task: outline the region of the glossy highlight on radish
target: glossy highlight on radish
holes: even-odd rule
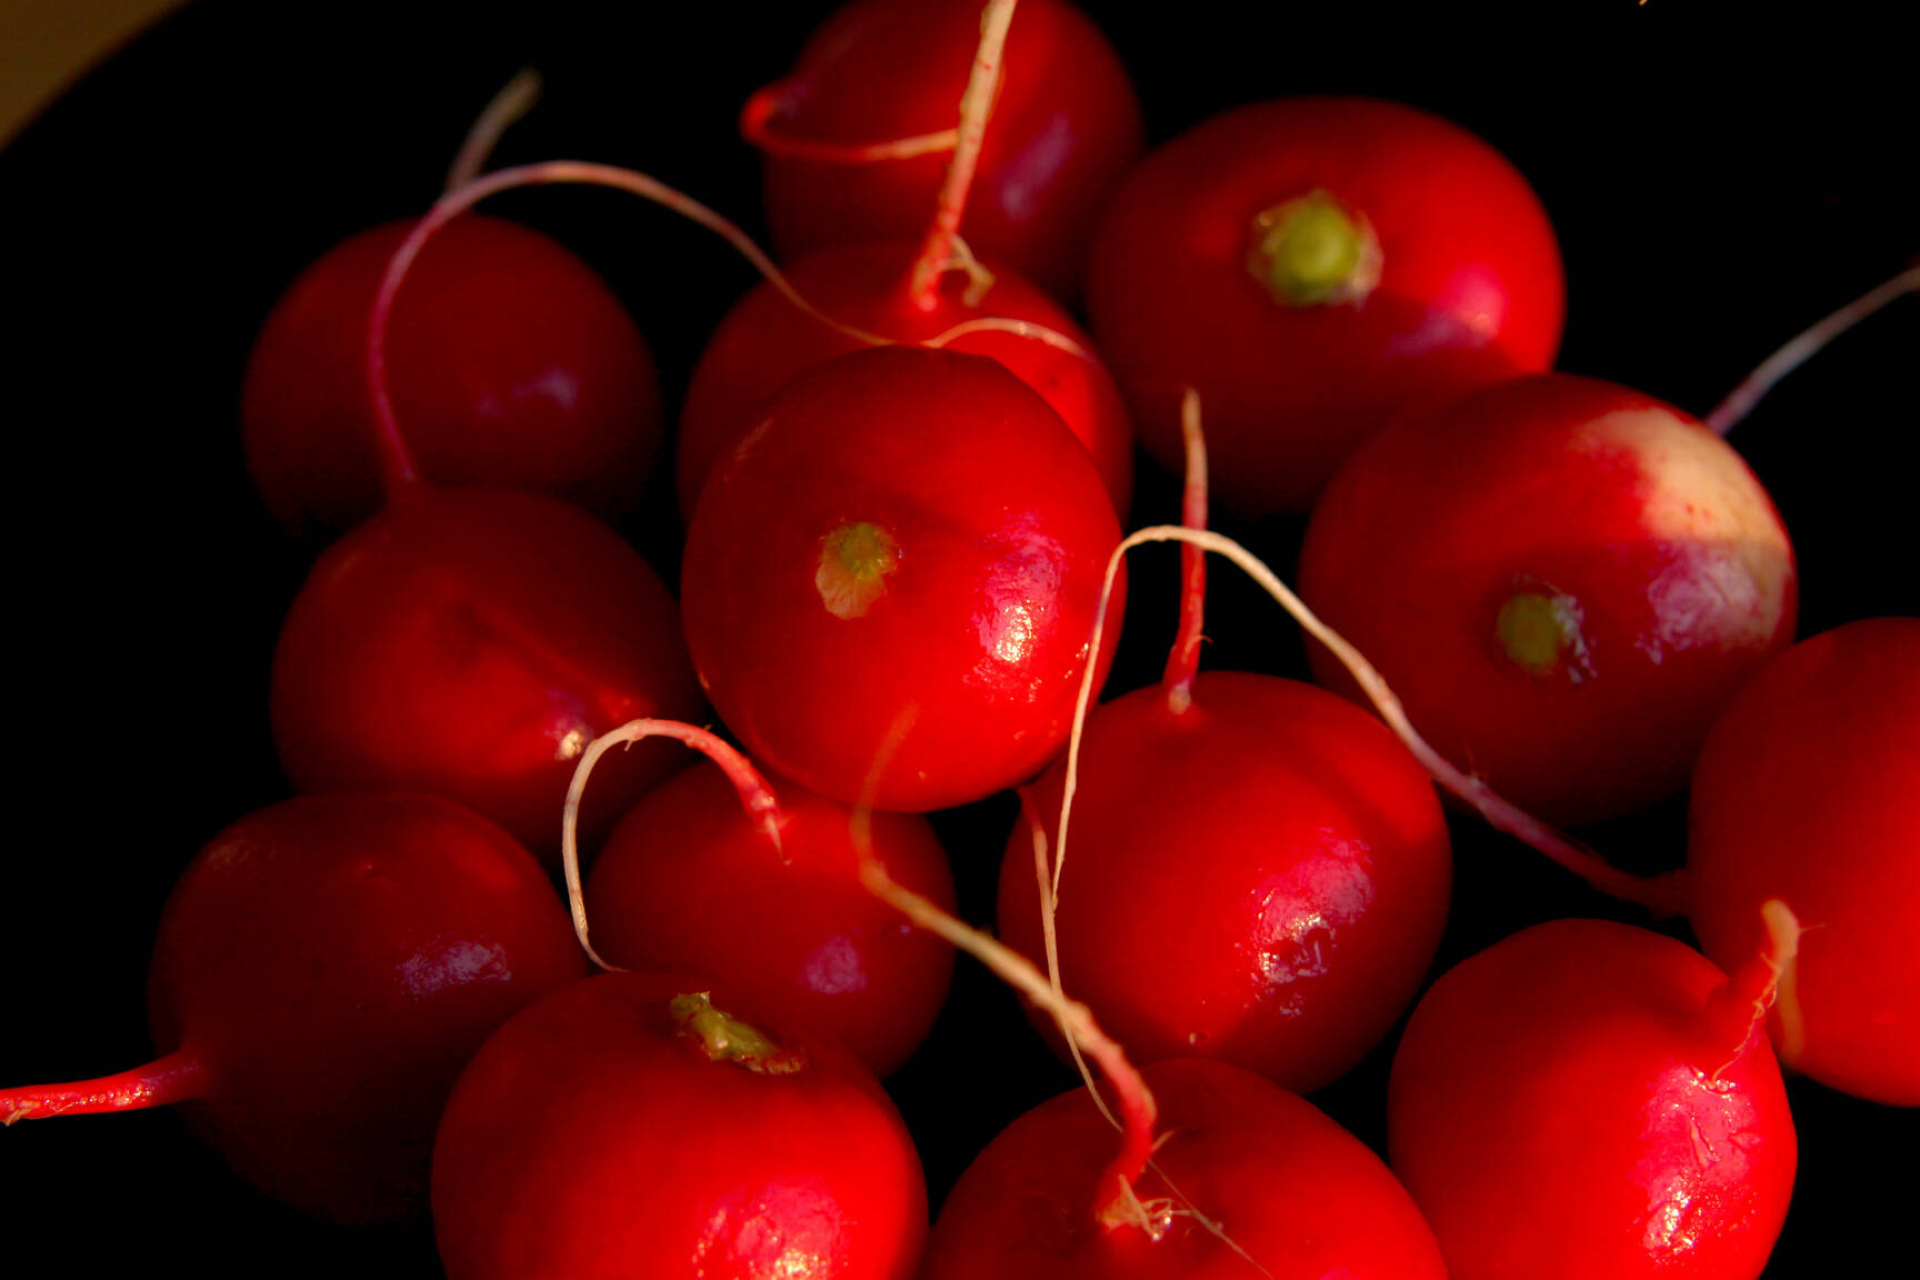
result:
[[[395,1220],[425,1208],[432,1135],[453,1079],[492,1030],[541,994],[582,976],[587,968],[551,886],[530,855],[499,827],[449,800],[423,794],[375,793],[291,798],[233,823],[206,845],[184,871],[162,915],[149,982],[150,1028],[162,1056],[147,1067],[77,1084],[0,1090],[0,1114],[7,1121],[175,1104],[240,1174],[266,1194],[322,1217],[353,1223]]]

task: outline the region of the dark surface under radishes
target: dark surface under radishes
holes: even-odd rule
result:
[[[779,75],[827,5],[636,7],[621,17],[573,0],[521,6],[497,23],[455,5],[204,3],[171,18],[75,88],[0,153],[0,294],[19,331],[0,363],[14,400],[5,529],[16,657],[10,715],[29,767],[15,773],[7,923],[0,931],[0,1081],[79,1078],[145,1059],[144,977],[161,900],[191,853],[234,817],[286,794],[267,731],[266,688],[273,637],[307,564],[247,489],[235,426],[242,367],[261,318],[292,275],[346,233],[425,209],[478,106],[522,64],[540,67],[548,93],[499,150],[503,164],[564,155],[639,165],[757,230],[757,159],[732,131],[746,92]],[[1899,163],[1919,121],[1899,77],[1901,49],[1862,3],[1833,6],[1757,43],[1678,4],[1580,6],[1509,29],[1479,10],[1449,10],[1445,32],[1400,30],[1388,4],[1261,12],[1202,0],[1099,19],[1134,72],[1155,141],[1232,104],[1284,92],[1349,91],[1404,98],[1484,135],[1530,178],[1553,217],[1568,264],[1570,309],[1560,368],[1620,381],[1698,412],[1788,336],[1902,266],[1917,251],[1920,204]],[[15,1126],[0,1135],[0,1204],[72,1274],[126,1274],[183,1255],[204,1275],[439,1274],[426,1225],[347,1231],[268,1203],[227,1171],[174,1114],[151,1113]],[[1840,344],[1780,390],[1732,437],[1778,502],[1801,562],[1803,636],[1863,615],[1920,613],[1910,472],[1891,460],[1919,416],[1910,355],[1920,344],[1920,304],[1907,300]],[[755,278],[728,248],[675,218],[604,192],[517,192],[488,206],[552,233],[607,275],[658,354],[670,412],[708,331]],[[1916,1114],[1855,1101],[1803,1080],[1788,1085],[1801,1140],[1801,1176],[1769,1278],[1845,1269],[1913,1251],[1911,1161],[1875,1159],[1920,1135]],[[890,1088],[920,1143],[935,1203],[979,1145],[1021,1110],[1073,1084],[996,980],[963,961],[946,1015]],[[1566,913],[1645,921],[1475,822],[1455,819],[1456,903],[1437,965],[1448,965],[1524,924]],[[1205,665],[1305,676],[1296,630],[1234,571],[1212,574]],[[1155,681],[1175,624],[1176,556],[1152,547],[1132,559],[1130,621],[1109,691]],[[1005,795],[935,818],[956,865],[962,915],[984,923],[1014,803]],[[1617,862],[1648,870],[1680,863],[1684,804],[1585,833]],[[1380,1145],[1388,1042],[1316,1100],[1368,1142]],[[679,522],[667,471],[628,531],[671,583]],[[1301,522],[1221,523],[1290,574]],[[1177,485],[1143,464],[1131,524],[1177,519]]]

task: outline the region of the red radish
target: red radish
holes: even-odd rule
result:
[[[1732,979],[1691,948],[1657,933],[1607,921],[1563,920],[1528,928],[1460,964],[1441,978],[1417,1005],[1393,1063],[1387,1114],[1390,1160],[1433,1226],[1453,1280],[1625,1280],[1653,1276],[1747,1280],[1760,1275],[1786,1213],[1796,1165],[1796,1137],[1780,1072],[1761,1029],[1776,970],[1791,950],[1791,925],[1771,952],[1750,954]]]
[[[1125,1280],[1265,1276],[1275,1280],[1318,1280],[1330,1276],[1406,1280],[1446,1276],[1433,1236],[1412,1201],[1376,1155],[1314,1107],[1257,1076],[1221,1062],[1187,1059],[1152,1064],[1142,1072],[1158,1101],[1167,1136],[1136,1186],[1145,1222],[1108,1221],[1095,1216],[1095,1191],[1117,1138],[1084,1087],[1054,1098],[1014,1121],[971,1165],[948,1197],[935,1224],[922,1280]]]
[[[334,1220],[365,1223],[402,1217],[425,1206],[430,1145],[440,1110],[457,1073],[491,1030],[538,995],[580,976],[586,967],[550,885],[529,854],[498,827],[450,800],[413,793],[297,797],[243,818],[217,835],[183,872],[162,916],[150,979],[151,1031],[162,1056],[147,1067],[76,1084],[0,1091],[0,1113],[7,1121],[180,1103],[192,1122],[241,1174],[269,1195]]]
[[[449,1280],[753,1277],[795,1276],[815,1280],[906,1280],[917,1272],[927,1226],[926,1193],[917,1154],[894,1107],[870,1073],[838,1043],[760,1015],[682,978],[625,973],[602,975],[555,991],[500,1028],[463,1072],[443,1117],[435,1150],[432,1200],[436,1236]]]
[[[1362,448],[1328,487],[1309,524],[1300,558],[1301,595],[1324,620],[1366,654],[1399,695],[1413,724],[1438,751],[1532,814],[1566,826],[1633,811],[1682,787],[1708,726],[1726,699],[1793,633],[1798,587],[1792,548],[1770,498],[1737,453],[1692,417],[1651,397],[1604,382],[1555,373],[1513,380],[1401,418]],[[1315,647],[1309,655],[1318,679],[1344,690],[1351,687],[1331,656]]]
[[[595,860],[579,925],[591,915],[598,957],[626,969],[704,974],[843,1042],[879,1077],[898,1069],[926,1037],[948,993],[954,952],[944,941],[916,929],[869,893],[859,880],[852,807],[783,783],[779,796],[742,756],[710,733],[688,726],[638,720],[597,742],[580,763],[572,795],[581,795],[581,775],[604,759],[605,748],[664,732],[708,754],[720,769],[690,768],[644,797],[616,826]],[[897,882],[949,913],[956,909],[953,881],[944,851],[927,820],[914,814],[882,814],[866,819],[872,850]]]
[[[1094,656],[1088,640],[1106,555],[1118,541],[1118,520],[1088,455],[1043,400],[994,360],[948,352],[894,346],[840,356],[794,381],[767,408],[759,425],[708,483],[696,512],[682,568],[683,606],[690,651],[714,707],[757,759],[815,792],[886,809],[926,810],[970,802],[1033,776],[1064,744],[1079,682],[1089,660],[1103,676],[1110,647]]]
[[[786,78],[755,93],[742,114],[742,132],[764,155],[765,202],[775,246],[784,260],[801,258],[826,245],[896,240],[922,231],[958,138],[954,117],[981,32],[982,0],[856,0],[835,13],[810,39]],[[968,240],[983,257],[1001,262],[1061,297],[1073,294],[1093,222],[1144,146],[1139,104],[1122,63],[1092,21],[1064,0],[1025,0],[1014,13],[969,217]]]
[[[1737,964],[1759,944],[1758,906],[1770,897],[1790,901],[1807,929],[1771,1029],[1787,1065],[1846,1093],[1893,1105],[1920,1106],[1920,967],[1914,941],[1920,934],[1920,882],[1913,856],[1920,847],[1920,618],[1879,618],[1853,622],[1808,639],[1778,655],[1728,704],[1709,733],[1693,772],[1688,859],[1692,904],[1689,917],[1706,953],[1725,968]]]
[[[1445,922],[1450,878],[1449,844],[1440,805],[1427,774],[1391,733],[1365,712],[1311,685],[1245,672],[1202,672],[1186,709],[1175,711],[1160,687],[1137,690],[1094,711],[1081,746],[1069,858],[1059,885],[1057,923],[1060,980],[1140,1062],[1185,1055],[1218,1058],[1255,1071],[1296,1092],[1311,1092],[1343,1074],[1377,1043],[1411,1002],[1432,960]],[[1000,879],[998,921],[1008,945],[1037,960],[1046,955],[1029,828],[1023,818],[1008,844]],[[1066,772],[1061,760],[1025,796],[1053,840]]]
[[[1030,958],[1044,959],[1056,983],[1075,992],[1139,1062],[1187,1055],[1223,1059],[1306,1093],[1344,1074],[1376,1043],[1410,1002],[1435,953],[1446,918],[1451,868],[1447,830],[1428,776],[1393,734],[1367,714],[1312,685],[1242,672],[1197,672],[1206,586],[1203,549],[1186,544],[1180,626],[1161,687],[1139,689],[1094,710],[1065,756],[1022,795],[1027,814],[1013,832],[1000,871],[998,917],[1004,940]],[[1206,523],[1208,479],[1198,397],[1189,394],[1182,414],[1189,455],[1183,517],[1188,531],[1201,531]],[[1063,799],[1071,792],[1079,813],[1073,875],[1066,885]],[[1050,869],[1034,866],[1032,816],[1036,812],[1059,859]]]
[[[505,486],[549,492],[610,518],[632,507],[660,439],[660,401],[651,357],[637,328],[611,290],[576,256],[538,231],[475,215],[448,224],[421,256],[394,308],[389,362],[392,398],[421,472],[432,482],[456,486]],[[374,408],[367,373],[368,318],[381,278],[410,225],[398,222],[363,232],[338,245],[300,276],[272,311],[255,345],[243,389],[242,426],[249,470],[273,517],[295,531],[336,534],[379,509],[383,497]]]
[[[1093,331],[1132,405],[1143,445],[1162,465],[1176,470],[1182,455],[1177,409],[1183,386],[1197,387],[1205,403],[1220,502],[1247,514],[1306,509],[1340,462],[1395,412],[1518,372],[1545,370],[1556,354],[1564,311],[1563,270],[1552,229],[1526,180],[1486,143],[1444,120],[1399,104],[1361,98],[1305,98],[1251,104],[1218,116],[1151,153],[1116,196],[1094,239],[1086,275]]]
[[[303,791],[404,787],[450,794],[497,820],[551,865],[557,865],[561,812],[574,762],[594,737],[641,715],[694,718],[703,711],[671,598],[645,561],[612,531],[568,504],[538,495],[485,490],[417,489],[337,542],[317,563],[283,624],[274,660],[271,702],[275,744],[290,777]],[[649,743],[609,765],[586,822],[595,840],[644,792],[686,763],[677,747]]]
[[[789,285],[825,313],[848,326],[901,342],[923,342],[962,326],[992,321],[945,342],[946,349],[992,356],[1045,397],[1091,453],[1118,513],[1127,512],[1132,486],[1132,426],[1110,373],[1088,354],[1092,342],[1062,307],[1015,275],[997,271],[988,289],[976,298],[956,274],[923,291],[914,283],[915,245],[903,244],[831,246],[792,263],[786,273]],[[723,320],[695,369],[680,422],[678,477],[682,514],[689,519],[709,471],[754,424],[754,416],[775,393],[803,371],[863,345],[857,339],[798,309],[770,282],[753,289]],[[1079,352],[1018,330],[1035,325],[1082,348]]]

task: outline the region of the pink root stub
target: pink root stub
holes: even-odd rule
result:
[[[1416,1006],[1392,1064],[1387,1115],[1390,1160],[1438,1235],[1452,1280],[1534,1277],[1538,1280],[1748,1280],[1761,1274],[1785,1218],[1799,1152],[1780,1069],[1754,1018],[1727,1034],[1727,975],[1692,948],[1649,930],[1607,921],[1561,920],[1532,927],[1473,956],[1441,977]]]

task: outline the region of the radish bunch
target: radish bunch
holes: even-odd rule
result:
[[[1058,0],[1020,0],[969,197],[940,187],[983,6],[862,3],[809,38],[827,8],[605,16],[546,6],[509,40],[383,16],[379,45],[254,14],[227,113],[152,105],[174,137],[224,137],[249,173],[175,156],[178,199],[125,221],[122,188],[54,163],[77,143],[112,162],[141,130],[110,98],[145,101],[231,12],[213,2],[154,33],[0,155],[33,241],[87,249],[17,276],[17,303],[62,348],[27,368],[72,402],[24,421],[94,424],[87,454],[43,438],[22,468],[65,494],[59,515],[15,527],[22,548],[98,509],[122,537],[130,573],[21,563],[37,668],[21,724],[59,724],[90,753],[29,790],[64,821],[19,867],[4,962],[19,996],[0,1046],[0,1091],[142,1061],[138,978],[182,851],[289,791],[425,786],[491,811],[555,866],[564,785],[587,742],[635,716],[716,717],[790,813],[789,837],[673,743],[610,752],[587,792],[585,913],[609,962],[691,970],[642,1000],[650,1046],[505,1039],[484,1055],[446,1132],[435,1219],[359,1232],[314,1221],[251,1189],[337,1217],[378,1183],[305,1157],[306,1104],[240,1154],[190,1137],[235,1126],[158,1114],[15,1124],[0,1136],[0,1182],[81,1270],[126,1269],[184,1230],[212,1274],[406,1264],[423,1274],[590,1274],[595,1249],[656,1275],[701,1249],[719,1273],[916,1275],[931,1206],[930,1275],[1142,1265],[1141,1274],[1272,1274],[1343,1239],[1394,1254],[1381,1274],[1503,1274],[1475,1259],[1525,1249],[1508,1204],[1567,1172],[1459,1154],[1498,1125],[1560,1135],[1645,1103],[1621,1059],[1589,1061],[1578,1090],[1533,1057],[1491,1099],[1445,1092],[1527,1033],[1609,1040],[1548,1014],[1601,1000],[1624,1041],[1724,1046],[1707,1079],[1757,1081],[1749,1163],[1711,1197],[1740,1203],[1724,1276],[1866,1263],[1856,1224],[1912,1199],[1911,1176],[1869,1177],[1855,1155],[1912,1116],[1911,868],[1893,856],[1920,764],[1910,758],[1910,508],[1883,442],[1913,400],[1891,373],[1914,334],[1904,302],[1787,382],[1723,443],[1691,421],[1773,345],[1913,255],[1920,214],[1858,127],[1896,108],[1869,69],[1840,76],[1804,49],[1778,101],[1748,102],[1673,14],[1550,20],[1573,62],[1484,68],[1492,30],[1471,14],[1434,40],[1388,39],[1374,15],[1086,14]],[[375,412],[342,436],[372,458],[351,532],[319,561],[272,524],[354,520],[273,491],[323,474],[202,440],[206,424],[310,413],[335,431],[368,396],[355,301],[323,339],[276,318],[238,392],[276,293],[352,229],[413,222],[475,103],[529,59],[549,92],[497,145],[501,165],[579,154],[640,165],[767,238],[811,315],[697,229],[595,192],[512,192],[436,232],[400,287],[384,352],[394,420],[420,478],[402,482]],[[1686,918],[1604,942],[1648,921],[1460,813],[1444,818],[1412,758],[1363,712],[1298,680],[1357,691],[1235,574],[1215,574],[1205,629],[1175,623],[1172,558],[1142,548],[1103,619],[1098,576],[1123,531],[1180,519],[1176,404],[1198,389],[1223,527],[1294,582],[1364,652],[1439,754],[1594,846],[1671,889]],[[1187,1060],[1147,1068],[1160,1116],[1140,1238],[1106,1233],[1107,1170],[1132,1151],[998,982],[948,955],[867,896],[843,840],[868,802],[874,840],[892,874],[1018,945],[1142,1062],[1209,1046],[1272,1079]],[[604,1235],[633,1167],[670,1171],[646,1198],[695,1193],[694,1150],[622,1135],[635,1100],[711,1139],[736,1186],[832,1182],[810,1158],[847,1140],[868,1201],[813,1199],[807,1215],[879,1223],[849,1272],[772,1222],[692,1246],[661,1223]],[[782,1119],[698,1096],[793,1083],[732,1062],[688,1067],[714,1020],[670,1000],[701,992],[832,1071],[861,1115],[788,1140]],[[1094,700],[1048,942],[1031,836],[1056,840],[1072,700],[1090,671]],[[1533,996],[1499,985],[1464,1023],[1440,1007],[1541,929],[1581,940],[1514,964],[1542,995],[1530,1027],[1494,1029]],[[495,303],[531,329],[448,374],[420,363]],[[439,426],[487,375],[458,439],[510,437],[504,475],[440,462]],[[601,1051],[687,1067],[693,1087],[578,1084]],[[587,283],[548,315],[492,271],[524,258]],[[788,1021],[836,986],[864,1069]],[[1772,981],[1760,903],[1778,897],[1806,929]],[[1598,1233],[1618,1185],[1529,1213]],[[1223,136],[1198,170],[1289,187],[1203,196],[1180,153]],[[341,1073],[278,1031],[279,1088]],[[1239,277],[1191,296],[1161,262],[1178,250]],[[1493,233],[1464,265],[1412,240],[1433,226]],[[733,1001],[735,961],[814,984]],[[216,985],[269,971],[262,938],[213,966]],[[1304,455],[1241,453],[1264,421],[1285,422]],[[1173,632],[1189,664],[1183,711],[1158,665]],[[370,296],[392,229],[339,291]],[[1595,1169],[1626,1143],[1613,1128],[1576,1139]],[[338,367],[334,375],[269,372],[288,352]],[[1273,1131],[1300,1163],[1252,1171]],[[1212,928],[1235,911],[1272,926],[1259,938]],[[1257,1184],[1293,1186],[1286,1209],[1239,1196]],[[842,220],[849,207],[898,214],[883,230]],[[1620,94],[1623,64],[1668,93]],[[1233,205],[1229,227],[1181,204]],[[1121,736],[1158,753],[1116,764]],[[613,373],[566,366],[598,350]]]

